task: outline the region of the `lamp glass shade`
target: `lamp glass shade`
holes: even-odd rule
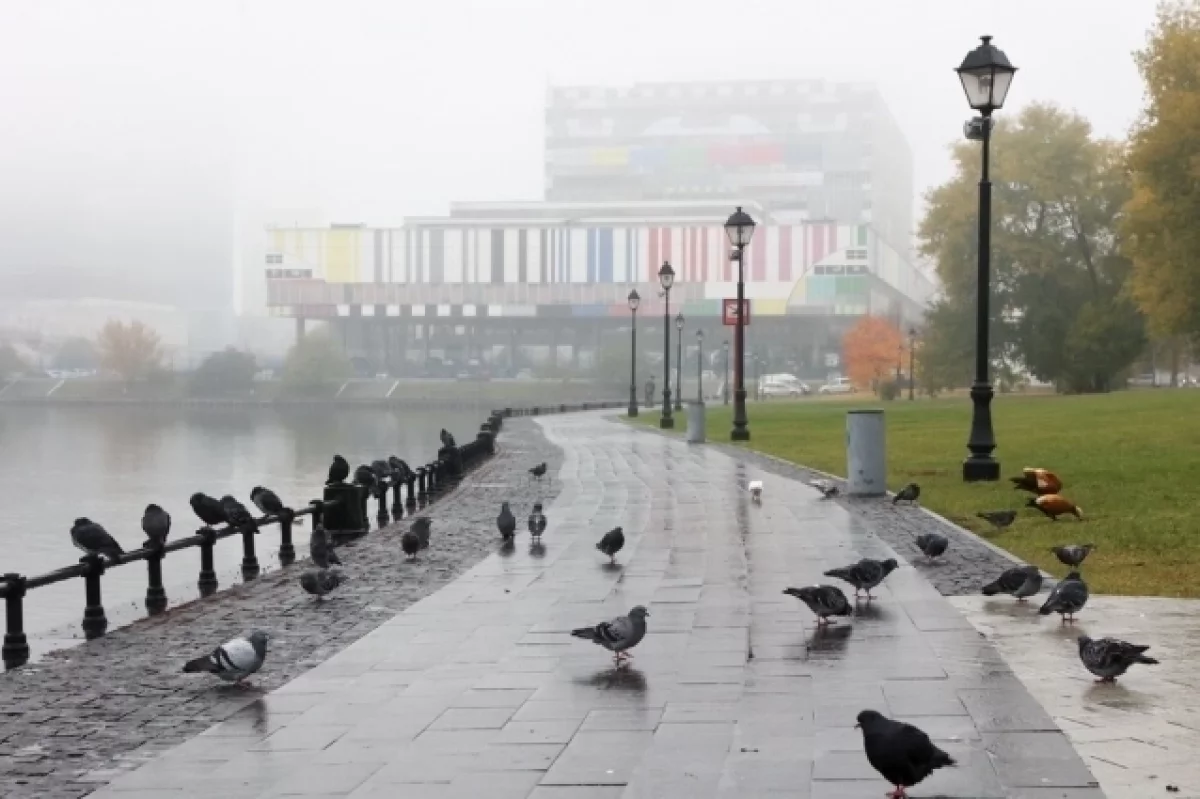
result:
[[[682,331],[685,321],[682,313],[679,313],[675,320],[676,329]]]
[[[704,333],[703,329],[697,329],[696,334],[697,340],[702,340],[704,337]]]
[[[730,242],[735,248],[744,248],[750,243],[756,224],[752,217],[739,206],[727,220],[725,224],[725,229]]]
[[[635,311],[638,309],[640,302],[640,297],[635,288],[629,294],[627,298],[628,304],[631,311]]]
[[[675,276],[675,273],[669,262],[665,261],[664,262],[658,273],[660,284],[664,291],[668,291],[672,288]]]
[[[990,43],[991,36],[983,36],[981,45],[967,54],[957,71],[970,107],[989,115],[994,110],[1002,108],[1017,68],[1012,66],[1005,54]]]

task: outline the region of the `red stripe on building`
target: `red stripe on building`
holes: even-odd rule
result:
[[[649,256],[647,281],[652,283],[657,281],[656,275],[658,267],[659,255],[659,240],[660,228],[651,228],[648,230],[649,240]]]
[[[792,228],[787,225],[782,225],[779,230],[779,281],[791,281]]]
[[[662,251],[661,255],[663,262],[669,262],[672,260],[673,240],[673,228],[662,228],[662,242],[661,247]],[[655,269],[655,275],[661,265],[660,263]],[[672,264],[673,269],[676,264]]]
[[[733,278],[733,264],[731,259],[726,252],[721,260],[723,266],[722,271],[724,282],[732,282]]]
[[[708,282],[708,264],[710,236],[710,231],[705,228],[701,228],[699,232],[700,245],[700,264],[701,278],[702,282]]]

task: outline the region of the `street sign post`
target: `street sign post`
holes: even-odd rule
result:
[[[736,298],[724,299],[722,305],[722,318],[724,326],[736,326],[738,322],[738,303]],[[745,298],[742,303],[742,310],[744,314],[744,325],[749,326],[751,322],[751,301]]]

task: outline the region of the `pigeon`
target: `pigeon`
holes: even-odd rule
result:
[[[943,535],[936,533],[926,533],[917,537],[915,542],[917,546],[928,559],[931,560],[944,554],[948,546],[948,539]]]
[[[426,516],[420,516],[413,520],[410,531],[416,535],[420,543],[420,549],[426,549],[429,547],[431,532],[431,519]]]
[[[528,519],[528,529],[535,544],[540,542],[541,537],[545,530],[547,525],[547,519],[543,512],[541,503],[535,503]]]
[[[189,673],[205,672],[214,674],[224,681],[239,684],[262,667],[265,659],[269,636],[264,632],[255,630],[247,637],[235,638],[219,646],[210,654],[198,657],[186,663],[182,672]]]
[[[835,586],[829,585],[818,585],[810,587],[794,588],[787,588],[782,593],[795,597],[803,601],[816,616],[818,626],[831,623],[830,616],[847,616],[852,615],[853,609],[843,592]]]
[[[410,530],[403,533],[401,537],[401,549],[406,555],[408,560],[415,561],[418,552],[422,547],[421,539],[414,531]]]
[[[142,528],[148,538],[143,547],[148,548],[159,548],[165,545],[171,526],[171,517],[166,511],[156,504],[151,503],[146,506],[142,521]]]
[[[763,481],[759,480],[749,481],[748,488],[752,500],[761,503],[763,490]]]
[[[271,515],[281,519],[289,514],[289,510],[285,507],[279,497],[271,490],[261,486],[255,486],[250,493],[251,500],[258,510],[265,515]]]
[[[219,500],[229,525],[242,532],[258,532],[257,523],[242,503],[231,495],[225,495]]]
[[[496,520],[498,528],[502,538],[507,542],[512,541],[515,535],[517,521],[510,509],[509,503],[506,501],[502,503],[500,512]]]
[[[327,485],[344,483],[350,472],[349,464],[341,455],[335,454],[328,473]]]
[[[909,724],[892,720],[873,710],[864,710],[858,714],[856,727],[862,729],[865,753],[870,764],[889,782],[895,786],[895,790],[886,794],[891,799],[905,799],[907,795],[905,789],[919,784],[935,770],[944,767],[956,765],[956,761],[945,752],[934,745],[926,733]]]
[[[191,496],[189,503],[197,516],[208,527],[226,523],[228,521],[221,501],[202,493],[198,492]]]
[[[1138,663],[1156,665],[1160,662],[1143,654],[1151,647],[1147,645],[1137,645],[1114,638],[1105,638],[1094,640],[1085,635],[1079,635],[1078,640],[1080,658],[1086,668],[1099,678],[1096,683],[1115,682],[1117,677],[1124,674],[1132,664]]]
[[[444,428],[439,432],[439,437],[443,447],[446,448],[454,448],[456,445],[453,435]]]
[[[594,626],[575,629],[570,632],[572,636],[589,640],[614,652],[614,663],[619,666],[622,661],[632,657],[627,651],[637,645],[645,636],[647,629],[645,619],[650,615],[644,606],[638,605],[633,608],[627,616],[621,616]]]
[[[391,477],[392,471],[387,462],[383,460],[375,460],[369,465],[376,479],[377,492],[376,496],[382,496],[387,489],[386,481]]]
[[[321,568],[321,569],[305,571],[300,578],[300,585],[307,593],[315,595],[318,601],[322,601],[324,597],[338,587],[341,583],[345,581],[345,577],[339,572]]]
[[[354,473],[354,483],[362,486],[366,488],[369,495],[374,495],[377,481],[374,471],[368,466],[364,464],[357,467]]]
[[[1039,569],[1031,564],[1007,569],[994,581],[983,587],[982,593],[987,596],[992,596],[1002,592],[1016,597],[1018,601],[1025,601],[1026,597],[1036,595],[1041,589],[1043,577]]]
[[[76,518],[70,532],[73,544],[79,549],[89,554],[97,554],[102,555],[110,561],[114,561],[125,552],[117,541],[100,525],[85,517]]]
[[[1079,567],[1096,546],[1091,543],[1081,545],[1075,545],[1054,547],[1049,550],[1055,554],[1059,561],[1065,565],[1072,567]]]
[[[1066,578],[1055,586],[1046,601],[1039,610],[1039,615],[1048,615],[1053,612],[1057,612],[1061,615],[1063,623],[1074,622],[1074,615],[1086,604],[1089,594],[1088,587],[1081,577],[1079,572],[1072,570]]]
[[[309,551],[312,561],[319,569],[328,569],[331,565],[343,565],[329,541],[328,534],[324,527],[317,524],[310,535]]]
[[[390,456],[388,460],[389,465],[398,479],[405,482],[413,473],[411,469],[405,461],[395,456]]]
[[[543,462],[527,470],[531,476],[539,480],[546,474],[547,468],[547,464]]]
[[[909,483],[902,488],[893,498],[893,505],[895,505],[900,501],[906,501],[912,504],[916,503],[920,495],[921,491],[920,487],[915,483]]]
[[[1016,510],[999,510],[995,511],[978,512],[976,516],[987,521],[993,525],[997,530],[1005,528],[1013,524],[1017,516]]]
[[[830,480],[822,479],[817,479],[810,482],[809,485],[815,488],[822,493],[824,499],[830,499],[839,495],[840,491],[839,487]]]
[[[622,549],[625,541],[622,528],[619,526],[606,533],[596,545],[597,550],[610,557],[610,563],[615,563],[615,554]]]
[[[847,582],[856,588],[856,599],[860,591],[865,590],[868,599],[873,599],[870,590],[878,585],[894,570],[899,567],[897,561],[890,558],[882,562],[868,558],[863,558],[858,563],[824,572],[824,576],[833,577]]]

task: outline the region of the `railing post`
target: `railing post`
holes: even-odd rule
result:
[[[377,511],[376,520],[379,528],[386,527],[390,520],[387,501],[388,486],[381,478],[377,485]]]
[[[407,492],[406,507],[410,512],[417,506],[417,476],[415,472],[411,472],[406,480]]]
[[[146,560],[148,572],[148,586],[145,599],[145,604],[148,614],[152,616],[158,615],[164,612],[168,604],[168,599],[163,585],[162,572],[162,561],[166,552],[161,545],[148,550]]]
[[[335,543],[358,537],[368,532],[368,518],[365,513],[365,492],[360,485],[343,483],[325,486],[324,497],[325,503],[337,503],[324,509],[321,518],[325,528]]]
[[[282,566],[290,565],[295,562],[296,554],[292,538],[294,513],[290,508],[285,508],[283,513],[279,517],[280,537],[279,560]]]
[[[85,585],[85,605],[82,624],[86,639],[90,640],[103,636],[108,626],[108,622],[102,602],[101,578],[106,569],[106,563],[103,557],[95,553],[88,553],[79,561],[87,566],[87,570],[84,575]]]
[[[309,502],[312,512],[310,515],[310,522],[314,530],[323,524],[323,511],[324,505],[323,500],[318,499],[314,499]]]
[[[23,600],[26,593],[26,578],[16,573],[9,573],[4,575],[6,587],[5,605],[6,615],[6,631],[4,637],[2,651],[3,662],[6,670],[18,668],[28,662],[30,652],[23,626]]]
[[[251,580],[256,578],[260,572],[260,566],[256,556],[255,545],[255,540],[256,532],[252,529],[246,529],[242,531],[243,545],[243,558],[241,566],[241,572],[244,580]]]
[[[494,436],[488,429],[481,429],[477,436],[478,447],[481,453],[490,456],[494,453]]]
[[[369,525],[370,518],[368,506],[368,501],[370,494],[369,489],[365,486],[357,485],[361,517],[363,521],[363,525],[362,529],[367,532],[370,530]]]
[[[417,477],[418,497],[421,498],[425,498],[428,492],[427,475],[426,466],[417,467],[416,473]]]
[[[212,528],[207,526],[200,529],[198,533],[202,539],[200,544],[201,564],[197,586],[202,597],[206,597],[214,593],[217,589],[219,584],[215,573],[214,564],[213,548],[216,541],[216,533]]]
[[[393,478],[392,487],[393,493],[392,516],[394,520],[399,521],[403,515],[403,504],[401,495],[403,482],[398,475]]]

